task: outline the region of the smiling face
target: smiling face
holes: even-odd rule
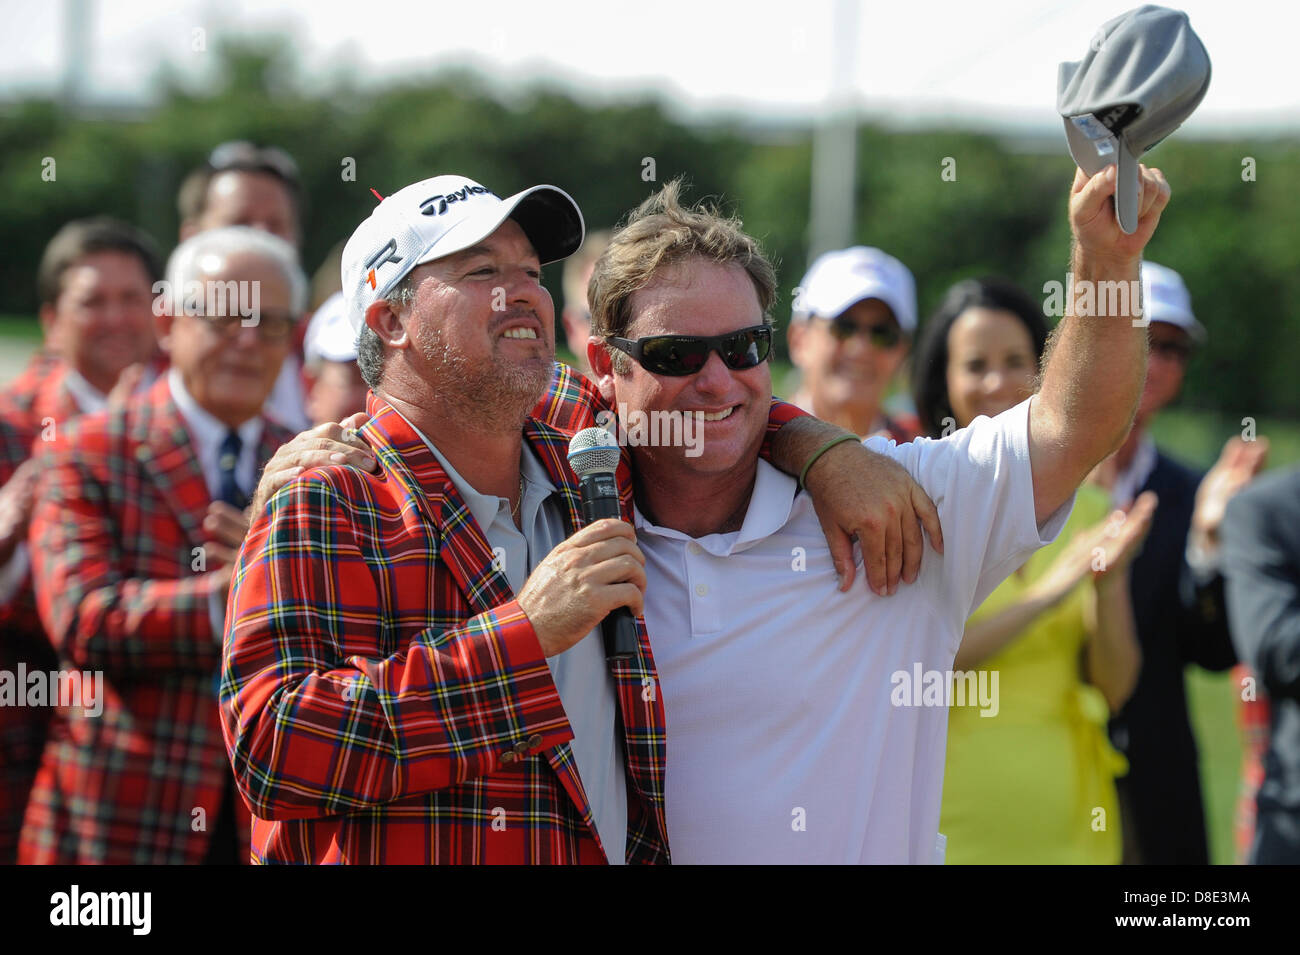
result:
[[[258,282],[259,310],[258,323],[245,326],[238,314],[238,302],[228,301],[226,311],[234,317],[223,331],[214,320],[223,316],[193,315],[164,316],[160,321],[163,343],[188,392],[202,408],[232,428],[257,415],[270,394],[290,346],[293,320],[291,287],[277,264],[254,253],[239,252],[226,255],[203,257],[197,279],[203,282]]]
[[[152,282],[139,257],[119,251],[101,251],[87,254],[64,272],[59,295],[48,315],[48,337],[67,362],[100,391],[107,392],[112,388],[122,370],[132,363],[147,361],[158,351],[153,329]]]
[[[417,299],[400,320],[410,340],[401,357],[408,371],[467,423],[493,429],[518,428],[550,382],[555,354],[554,307],[548,291],[541,285],[539,257],[520,225],[509,218],[493,234],[468,249],[418,267],[410,273]]]
[[[792,362],[801,370],[803,383],[818,414],[848,428],[848,421],[871,423],[879,413],[889,384],[904,360],[908,350],[907,338],[900,335],[895,344],[886,348],[874,343],[868,333],[873,327],[886,326],[898,331],[898,324],[889,306],[879,299],[871,298],[857,302],[847,310],[842,320],[853,324],[858,332],[842,340],[832,332],[832,322],[818,318],[795,323],[789,330],[789,343]]]
[[[747,479],[754,471],[768,418],[772,390],[769,364],[765,361],[752,369],[730,370],[716,352],[711,353],[703,369],[695,375],[676,377],[651,374],[629,357],[627,373],[616,373],[601,351],[594,348],[601,391],[623,411],[636,412],[704,412],[699,456],[687,456],[685,447],[634,447],[638,467],[645,476],[699,477]],[[648,286],[632,295],[630,304],[632,318],[624,337],[631,339],[667,334],[713,336],[761,324],[764,316],[751,278],[740,265],[723,266],[697,257],[664,269]]]
[[[1192,344],[1189,334],[1178,326],[1165,321],[1152,321],[1148,328],[1150,349],[1148,354],[1147,373],[1136,417],[1139,426],[1147,421],[1176,398],[1181,390],[1187,362],[1190,356]]]
[[[1015,314],[1004,310],[973,306],[964,312],[953,322],[948,334],[947,391],[957,426],[965,427],[979,415],[994,416],[1014,406],[1031,395],[1038,365],[1030,332]]]

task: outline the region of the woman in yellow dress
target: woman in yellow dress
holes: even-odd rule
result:
[[[1121,853],[1120,823],[1114,779],[1127,770],[1122,757],[1111,748],[1106,731],[1108,716],[1122,706],[1136,683],[1140,657],[1129,598],[1127,567],[1143,540],[1155,505],[1154,494],[1143,495],[1126,514],[1110,511],[1106,494],[1086,485],[1078,492],[1072,514],[1058,538],[1002,583],[970,617],[953,671],[986,670],[998,707],[953,706],[950,711],[941,830],[947,839],[947,863],[1117,864]],[[1018,288],[998,279],[964,281],[953,287],[926,328],[916,367],[916,402],[923,429],[933,437],[967,425],[977,416],[1000,414],[1031,395],[1048,333],[1040,308]]]

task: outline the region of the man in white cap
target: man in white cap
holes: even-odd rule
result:
[[[367,387],[357,364],[356,329],[348,319],[343,293],[337,291],[320,306],[310,320],[304,341],[304,373],[308,381],[307,400],[307,414],[314,426],[340,421],[364,411]]]
[[[1160,500],[1143,550],[1130,566],[1130,590],[1143,662],[1135,692],[1111,724],[1112,740],[1129,761],[1129,773],[1118,779],[1127,862],[1150,864],[1204,864],[1209,863],[1195,742],[1190,726],[1184,687],[1184,667],[1192,662],[1210,670],[1224,670],[1235,662],[1227,625],[1219,563],[1219,531],[1227,501],[1263,466],[1268,442],[1230,438],[1214,468],[1204,476],[1158,450],[1147,429],[1155,415],[1178,397],[1194,346],[1206,342],[1206,331],[1193,314],[1190,296],[1181,276],[1163,265],[1142,263],[1143,318],[1150,323],[1147,374],[1132,429],[1120,448],[1097,468],[1092,479],[1110,491],[1115,507],[1126,508],[1144,491],[1155,491]]]
[[[337,465],[309,471],[280,490],[248,533],[228,611],[221,704],[226,741],[240,791],[253,809],[252,853],[261,862],[667,862],[664,798],[665,730],[657,676],[643,624],[636,657],[607,663],[597,625],[618,606],[641,613],[646,574],[630,523],[613,519],[582,526],[576,483],[566,461],[570,432],[592,421],[599,399],[584,378],[554,363],[554,307],[540,280],[541,266],[573,254],[584,237],[582,216],[570,196],[553,186],[536,186],[504,199],[464,177],[445,175],[413,184],[384,199],[344,247],[342,284],[367,384],[369,421],[360,433],[378,458],[378,473]]]
[[[788,341],[792,361],[801,371],[800,389],[791,401],[807,411],[863,437],[881,435],[902,443],[912,440],[918,432],[914,418],[887,415],[883,406],[890,383],[906,358],[917,321],[916,289],[911,272],[897,259],[876,248],[859,246],[825,253],[815,261],[796,290]]]

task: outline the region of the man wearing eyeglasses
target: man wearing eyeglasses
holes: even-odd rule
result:
[[[1097,468],[1093,479],[1110,492],[1114,507],[1127,508],[1143,491],[1154,491],[1160,498],[1145,545],[1130,567],[1130,587],[1143,666],[1134,692],[1110,726],[1114,744],[1129,760],[1129,773],[1117,779],[1124,834],[1124,862],[1131,864],[1208,864],[1209,857],[1196,747],[1186,701],[1185,670],[1191,663],[1212,671],[1226,670],[1236,661],[1228,626],[1218,534],[1228,501],[1264,466],[1269,441],[1229,439],[1212,471],[1203,475],[1159,450],[1147,430],[1154,417],[1178,397],[1193,350],[1207,340],[1206,328],[1194,317],[1190,293],[1178,272],[1157,263],[1142,262],[1141,280],[1150,347],[1146,376],[1131,432],[1117,450]]]
[[[916,326],[916,288],[911,272],[897,259],[876,248],[857,246],[825,253],[814,262],[795,291],[792,322],[787,334],[791,359],[801,374],[799,389],[791,401],[815,415],[863,437],[881,435],[902,443],[917,436],[915,417],[886,414],[884,406],[890,384],[906,358]]]
[[[202,231],[180,245],[167,263],[169,297],[155,327],[172,365],[148,390],[75,423],[48,457],[30,533],[36,603],[63,669],[103,673],[103,698],[58,706],[26,813],[18,861],[26,863],[233,863],[248,860],[247,812],[235,796],[215,705],[225,598],[243,529],[240,512],[263,464],[289,435],[262,415],[262,407],[290,345],[290,333],[305,304],[306,284],[293,249],[279,238],[246,226]]]
[[[776,276],[754,241],[712,210],[683,208],[674,182],[643,204],[614,238],[591,278],[593,333],[588,353],[598,387],[622,417],[660,412],[703,415],[703,454],[686,455],[681,448],[634,447],[637,540],[646,562],[646,623],[661,679],[668,733],[667,822],[675,862],[928,863],[942,861],[946,845],[938,829],[952,665],[968,614],[1002,579],[1058,534],[1070,511],[1075,489],[1092,467],[1122,439],[1141,389],[1146,333],[1126,315],[1100,321],[1067,317],[1058,331],[1040,392],[994,419],[982,417],[947,438],[896,445],[874,437],[864,445],[901,462],[938,505],[943,523],[943,556],[927,554],[915,584],[883,599],[863,590],[837,591],[825,578],[831,558],[805,493],[758,457],[772,385],[767,355]],[[1121,232],[1110,206],[1114,177],[1077,173],[1070,204],[1075,274],[1092,281],[1136,278],[1140,256],[1170,195],[1162,174],[1144,168],[1140,223],[1132,236]],[[962,698],[996,716],[997,696],[962,681]],[[849,435],[845,453],[866,454]]]

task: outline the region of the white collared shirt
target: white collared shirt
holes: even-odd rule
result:
[[[1110,492],[1112,508],[1127,508],[1132,504],[1152,473],[1157,463],[1157,451],[1155,443],[1148,434],[1142,434],[1128,467],[1116,475]]]
[[[933,499],[943,522],[945,554],[926,549],[918,581],[882,599],[866,588],[860,554],[856,580],[848,593],[839,593],[830,554],[809,496],[796,491],[796,482],[762,461],[741,530],[692,539],[636,514],[638,541],[647,561],[646,620],[661,681],[667,728],[666,796],[669,839],[675,863],[926,863],[942,861],[944,840],[938,832],[948,717],[947,705],[919,705],[921,686],[899,706],[899,675],[950,671],[969,613],[1038,547],[1054,539],[1070,514],[1072,498],[1038,528],[1028,450],[1028,400],[993,419],[983,417],[943,440],[922,439],[903,445],[873,437],[863,445],[900,462]]]
[[[167,372],[169,389],[191,437],[196,455],[212,500],[218,499],[221,487],[220,448],[230,430],[228,426],[202,408],[186,389],[179,371],[173,367]],[[235,470],[236,481],[247,496],[251,497],[254,492],[257,473],[257,453],[263,429],[262,415],[255,415],[236,428],[242,444]]]
[[[84,415],[101,411],[107,407],[107,396],[93,385],[70,365],[65,372],[64,383],[78,408],[79,412]]]
[[[574,736],[570,745],[609,864],[624,864],[626,860],[627,804],[625,765],[617,729],[618,700],[614,680],[605,659],[603,638],[599,626],[569,649],[546,660]],[[522,531],[515,525],[508,499],[482,494],[468,484],[425,434],[410,425],[439,460],[494,552],[513,592],[518,595],[532,570],[567,536],[564,514],[566,506],[532,449],[524,441],[521,464],[524,491],[519,512]]]
[[[212,500],[219,499],[221,487],[220,448],[230,428],[201,407],[187,390],[178,369],[171,367],[167,373],[169,390],[185,424]],[[262,416],[256,415],[235,429],[243,442],[235,470],[236,481],[247,496],[254,494],[257,471],[257,452],[263,427]],[[213,638],[219,644],[224,638],[226,601],[222,595],[214,593],[209,596],[208,605]]]

